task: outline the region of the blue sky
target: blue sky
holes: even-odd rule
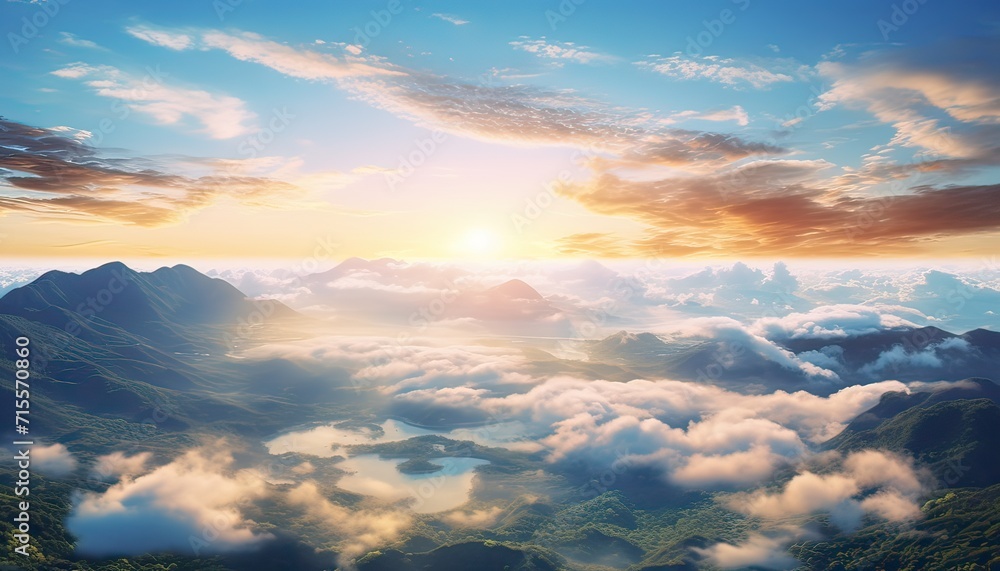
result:
[[[768,255],[976,255],[984,235],[995,237],[996,224],[974,205],[995,198],[997,101],[994,94],[1000,12],[992,3],[891,2],[769,3],[753,1],[630,3],[573,2],[365,2],[359,3],[175,2],[168,5],[106,2],[98,3],[2,2],[6,55],[0,60],[2,115],[23,128],[42,128],[81,146],[70,167],[104,161],[130,173],[144,169],[185,178],[184,189],[118,175],[98,192],[93,181],[55,191],[17,178],[40,176],[38,168],[4,166],[0,210],[21,236],[45,229],[46,238],[11,244],[32,255],[66,254],[61,247],[93,243],[79,251],[97,255],[122,247],[151,255],[278,255],[304,246],[327,228],[340,228],[350,254],[403,256],[602,257]],[[569,175],[539,218],[517,223],[545,186],[565,172]],[[288,238],[284,243],[261,243],[251,224],[269,224]],[[722,173],[730,187],[717,202],[700,204],[707,184],[718,193]],[[963,205],[935,225],[923,220],[940,205]],[[448,139],[427,155],[419,145],[435,132]],[[760,215],[763,207],[782,207],[787,216]],[[31,155],[30,146],[14,142],[5,147]],[[643,209],[645,202],[664,205],[664,211]],[[422,161],[411,174],[406,157]]]

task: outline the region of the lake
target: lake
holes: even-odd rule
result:
[[[372,453],[349,458],[337,466],[350,473],[338,481],[337,485],[344,490],[389,501],[395,501],[412,498],[411,508],[418,513],[433,513],[457,508],[466,502],[471,491],[475,468],[490,463],[482,459],[448,457],[431,459],[432,463],[443,466],[443,470],[425,474],[403,474],[397,468],[403,459],[383,459]]]

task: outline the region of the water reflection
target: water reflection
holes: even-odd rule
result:
[[[388,501],[395,501],[412,498],[411,508],[418,513],[433,513],[456,508],[467,501],[475,474],[474,468],[490,463],[482,459],[448,457],[431,459],[432,463],[440,465],[444,468],[434,473],[414,474],[403,474],[397,468],[403,459],[382,459],[375,455],[360,455],[341,462],[338,467],[350,473],[338,481],[338,487],[351,492],[375,497]]]

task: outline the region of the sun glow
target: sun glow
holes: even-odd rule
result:
[[[494,232],[485,228],[478,227],[468,229],[459,239],[456,244],[456,251],[467,256],[483,257],[497,254],[500,250],[502,245],[500,237]]]

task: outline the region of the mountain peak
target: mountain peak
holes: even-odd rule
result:
[[[103,327],[109,324],[151,340],[174,344],[185,342],[194,330],[209,325],[231,325],[255,310],[254,303],[228,282],[209,277],[186,265],[160,268],[153,272],[137,272],[120,262],[110,262],[82,273],[48,272],[27,285],[11,290],[0,299],[0,314],[14,315],[59,328],[65,328],[68,323],[77,323],[77,331],[83,331],[97,323]],[[276,312],[283,316],[294,312],[279,303]]]
[[[632,333],[625,330],[621,330],[603,339],[601,343],[609,345],[617,344],[622,345],[642,344],[647,345],[664,345],[663,341],[657,336],[648,332]]]
[[[540,293],[527,283],[519,279],[512,279],[497,286],[490,288],[489,292],[499,294],[512,299],[543,300],[544,298]]]

